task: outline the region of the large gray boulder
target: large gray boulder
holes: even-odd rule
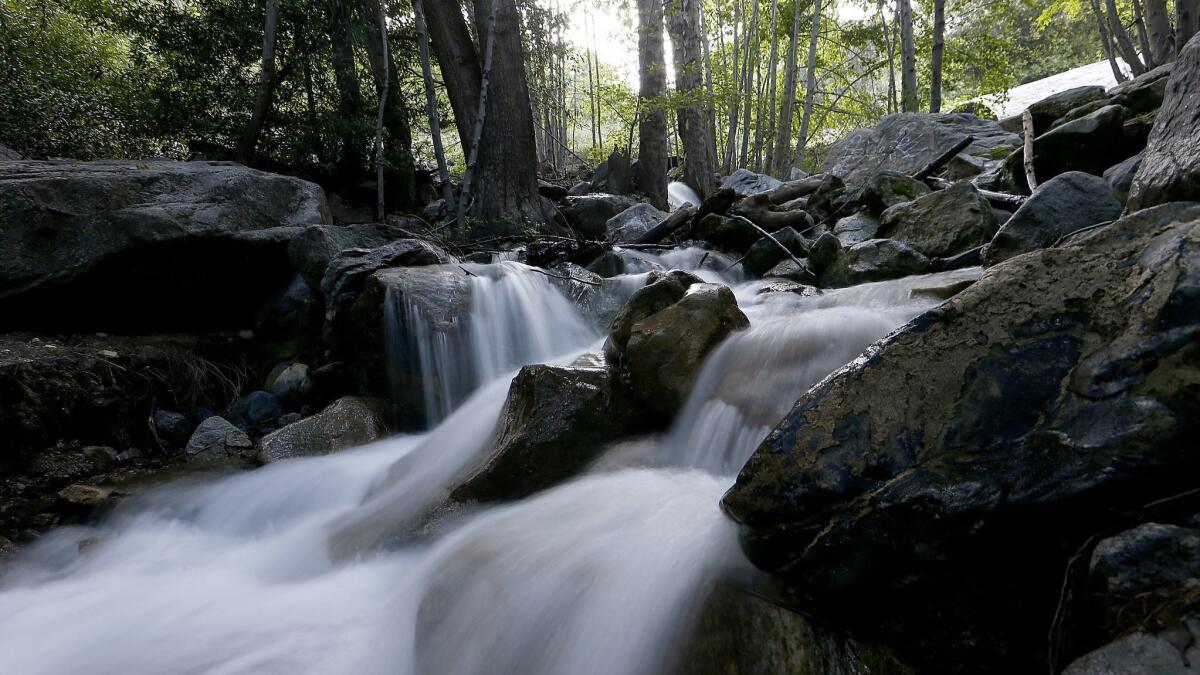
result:
[[[1200,33],[1189,41],[1176,59],[1173,73],[1166,85],[1166,94],[1150,135],[1145,153],[1129,193],[1128,208],[1132,211],[1167,202],[1200,199],[1200,133],[1195,132],[1200,114],[1200,60]]]
[[[925,183],[913,179],[907,175],[889,171],[883,171],[875,174],[870,177],[863,188],[860,200],[864,207],[873,215],[878,216],[889,208],[907,202],[912,201],[931,192],[930,188]]]
[[[1020,137],[1004,130],[994,121],[982,120],[972,115],[959,113],[924,114],[920,113],[899,113],[884,117],[876,126],[857,130],[831,145],[822,168],[840,178],[853,190],[860,189],[871,176],[881,171],[892,171],[907,175],[913,174],[970,134],[975,140],[966,148],[966,152],[974,154],[1005,147],[1014,147],[1020,144]]]
[[[864,355],[809,391],[748,461],[723,504],[743,526],[745,549],[760,566],[785,574],[790,582],[870,616],[872,625],[920,625],[924,635],[974,635],[977,663],[992,653],[1011,661],[1003,672],[1024,672],[1043,662],[1045,652],[1020,646],[1043,642],[1069,558],[1096,532],[1102,532],[1153,501],[1177,495],[1194,465],[1200,391],[1200,315],[1194,309],[1200,278],[1200,204],[1171,204],[1144,210],[1050,248],[1015,257],[988,270],[978,282],[868,349]],[[889,619],[852,600],[861,589],[875,606],[897,613]],[[936,628],[920,618],[940,615],[944,619]]]
[[[185,447],[185,453],[190,456],[199,456],[205,459],[225,459],[239,455],[249,450],[253,445],[246,433],[222,417],[212,416],[202,421],[193,432]]]
[[[456,501],[489,501],[520,498],[573,477],[594,460],[606,446],[642,428],[645,416],[637,408],[632,398],[608,368],[534,365],[524,367],[512,381],[496,432],[492,451],[481,467],[451,494]]]
[[[1108,168],[1133,154],[1137,150],[1129,150],[1125,141],[1123,127],[1126,117],[1126,109],[1119,105],[1108,105],[1090,114],[1057,127],[1036,137],[1034,141],[1035,171],[1038,182],[1043,183],[1062,173],[1076,171],[1100,175]],[[1018,191],[1029,192],[1024,170],[1024,148],[1019,148],[1006,158],[1004,167],[1005,177]]]
[[[876,237],[879,226],[879,220],[866,211],[861,211],[837,220],[833,229],[833,234],[838,237],[844,246],[851,246]]]
[[[228,162],[182,162],[154,161],[0,161],[0,246],[6,262],[0,268],[0,326],[12,329],[119,330],[123,331],[247,328],[260,304],[286,287],[293,274],[286,252],[287,244],[303,227],[332,220],[321,187],[300,179],[261,172]]]
[[[668,214],[647,203],[638,203],[623,211],[608,220],[605,225],[605,239],[610,242],[617,243],[634,243],[644,234],[667,218]]]
[[[731,188],[738,196],[743,197],[770,191],[782,185],[782,182],[768,175],[755,173],[747,169],[740,168],[721,181],[720,188]]]
[[[315,415],[305,418],[274,431],[262,439],[258,459],[264,464],[292,458],[325,455],[375,441],[387,433],[387,411],[383,400],[349,396],[339,399]]]
[[[403,227],[394,223],[361,223],[341,226],[326,224],[309,226],[288,243],[288,255],[294,267],[312,288],[319,289],[329,263],[339,252],[350,249],[375,249],[400,239],[410,238]]]
[[[606,224],[613,217],[638,203],[637,201],[629,197],[604,193],[566,197],[562,212],[573,230],[588,238],[598,240],[603,239],[606,234]]]
[[[1162,105],[1168,84],[1168,80],[1174,72],[1176,62],[1172,61],[1155,68],[1132,79],[1118,84],[1107,91],[1111,100],[1121,101],[1125,105],[1135,114],[1145,113],[1158,108]]]
[[[1033,120],[1035,133],[1042,133],[1048,130],[1053,122],[1062,117],[1072,110],[1080,106],[1108,99],[1105,89],[1100,86],[1081,86],[1055,93],[1032,104],[1028,108]]]
[[[988,242],[996,232],[997,222],[990,205],[973,185],[965,181],[961,181],[946,189],[930,193],[915,200],[895,205],[882,213],[877,236],[892,238],[903,242],[926,257],[949,257]]]
[[[1139,153],[1105,170],[1103,176],[1113,194],[1123,205],[1127,203],[1129,194],[1135,177],[1142,163],[1143,153]]]
[[[1080,172],[1069,172],[1060,175],[1041,185],[998,231],[985,249],[982,259],[984,265],[991,265],[1029,251],[1054,245],[1060,238],[1079,229],[1115,219],[1121,215],[1122,207],[1103,178]]]
[[[840,250],[837,257],[820,275],[821,286],[830,287],[845,287],[867,282],[899,278],[928,271],[930,262],[928,258],[902,241],[891,239],[871,239]]]

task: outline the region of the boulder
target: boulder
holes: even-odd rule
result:
[[[749,248],[742,259],[742,267],[745,272],[753,276],[761,276],[779,262],[787,257],[784,251],[773,241],[766,237],[762,237]],[[795,256],[802,257],[807,255],[810,242],[806,239],[793,228],[788,227],[771,233],[773,237]]]
[[[1126,203],[1135,177],[1140,167],[1144,155],[1140,153],[1111,167],[1104,172],[1103,176],[1113,194],[1122,204]]]
[[[1155,675],[1195,675],[1200,671],[1195,666],[1196,660],[1200,655],[1195,647],[1188,647],[1200,641],[1200,617],[1192,617],[1178,630],[1167,634],[1139,631],[1123,637],[1081,657],[1073,662],[1063,671],[1063,675],[1143,675],[1151,673]]]
[[[626,267],[624,259],[617,253],[613,251],[607,251],[586,266],[587,270],[594,273],[603,278],[611,278],[625,273]]]
[[[685,402],[705,356],[730,334],[748,327],[749,321],[738,307],[732,291],[726,286],[718,284],[694,283],[678,301],[633,324],[630,328],[623,361],[632,388],[649,408],[666,416],[673,416]]]
[[[889,239],[871,239],[840,250],[839,255],[820,275],[820,285],[827,287],[845,287],[867,282],[898,278],[926,272],[929,268],[930,262],[927,257],[901,241]]]
[[[308,226],[288,243],[288,255],[294,267],[311,287],[319,289],[329,261],[340,252],[349,249],[375,249],[397,240],[409,238],[402,227],[394,223],[359,223],[342,226],[326,224]]]
[[[190,456],[219,459],[239,455],[253,446],[247,434],[222,417],[212,416],[202,421],[197,427],[185,447],[185,453]]]
[[[784,259],[765,273],[762,277],[767,278],[785,279],[798,284],[809,286],[815,286],[818,282],[817,274],[807,260],[801,260],[802,265],[790,259]]]
[[[1000,164],[995,160],[989,160],[964,153],[959,153],[948,162],[944,171],[944,177],[952,182],[965,179],[970,179],[980,175],[989,169],[989,163]]]
[[[829,267],[839,256],[842,246],[840,240],[828,231],[818,237],[812,244],[809,253],[809,262],[814,270],[819,272]]]
[[[1105,89],[1100,86],[1081,86],[1055,93],[1030,105],[1028,109],[1033,119],[1035,133],[1043,133],[1048,130],[1053,122],[1079,106],[1108,99]]]
[[[270,374],[265,384],[267,389],[277,398],[286,404],[293,405],[300,403],[312,390],[313,384],[309,376],[309,365],[298,362],[283,364]]]
[[[892,206],[912,201],[931,192],[930,188],[925,183],[913,179],[906,175],[894,172],[886,171],[874,174],[867,181],[863,188],[860,200],[863,205],[872,215],[877,216]]]
[[[1120,216],[1122,208],[1103,178],[1080,172],[1066,172],[1039,186],[1034,193],[997,232],[983,253],[982,260],[984,265],[992,265],[1019,254],[1054,245],[1060,238],[1079,229],[1113,220]]]
[[[1084,104],[1072,109],[1057,119],[1051,124],[1051,128],[1057,127],[1090,114],[1106,106],[1116,102],[1107,98],[1103,98]]]
[[[638,203],[635,199],[625,196],[602,193],[566,197],[562,213],[572,228],[582,236],[592,239],[603,239],[606,234],[606,224],[613,217]]]
[[[1129,193],[1128,207],[1131,212],[1165,202],[1200,199],[1200,135],[1195,132],[1200,105],[1196,92],[1200,90],[1200,37],[1193,36],[1178,56],[1173,73],[1166,85],[1166,95],[1149,138],[1146,150]]]
[[[269,434],[262,439],[258,459],[264,464],[297,457],[325,455],[375,441],[387,433],[387,408],[381,400],[352,396],[347,396],[339,399],[315,415],[297,421]]]
[[[638,203],[609,219],[605,225],[605,239],[610,242],[617,243],[634,243],[647,232],[667,218],[668,214],[647,203]]]
[[[427,420],[423,387],[424,377],[420,360],[421,351],[434,341],[444,341],[450,350],[465,349],[472,292],[471,276],[459,266],[446,264],[382,269],[367,278],[362,291],[346,314],[347,330],[343,341],[346,359],[351,364],[362,391],[372,396],[392,399],[397,424],[400,429],[420,427]]]
[[[876,237],[879,226],[879,220],[866,211],[860,211],[849,216],[844,217],[836,221],[833,232],[844,246],[851,246]]]
[[[982,120],[969,114],[943,113],[936,114],[900,113],[886,116],[874,127],[856,130],[830,147],[822,168],[840,177],[853,190],[860,189],[871,176],[881,171],[892,171],[911,176],[970,134],[975,140],[964,150],[971,154],[978,154],[999,147],[1020,145],[1020,137],[1003,129],[994,121]]]
[[[608,445],[640,430],[645,417],[611,371],[600,367],[571,367],[533,365],[522,368],[513,380],[497,427],[493,449],[482,467],[451,493],[456,501],[486,501],[518,499],[571,478],[588,466]]]
[[[167,446],[179,448],[189,437],[192,431],[192,424],[185,415],[177,412],[165,410],[154,410],[152,418],[155,434],[159,441]]]
[[[1028,672],[1045,664],[1044,643],[1068,561],[1095,532],[1102,532],[1145,504],[1176,495],[1193,484],[1200,384],[1200,316],[1192,310],[1200,280],[1200,204],[1170,204],[1134,213],[1109,225],[991,267],[977,283],[868,349],[865,354],[809,391],[750,459],[724,500],[725,510],[743,525],[745,549],[761,567],[786,574],[789,582],[869,619],[871,627],[888,626],[917,653],[942,645],[941,662],[957,665],[941,672],[976,672],[980,662],[993,672]]]
[[[267,429],[273,429],[275,420],[283,416],[285,411],[278,398],[269,392],[260,390],[249,393],[237,406],[237,410],[245,423],[256,430]]]
[[[745,252],[762,236],[760,232],[750,224],[736,218],[732,218],[715,213],[711,213],[699,219],[695,226],[695,233],[698,238],[711,244],[722,251],[737,253]]]
[[[781,181],[765,174],[759,174],[740,167],[732,174],[723,179],[720,184],[720,188],[730,188],[740,197],[744,197],[770,191],[782,185]]]
[[[604,347],[606,357],[610,363],[617,364],[621,363],[634,325],[680,300],[691,286],[703,282],[700,278],[690,273],[679,270],[672,270],[668,272],[651,272],[648,276],[646,284],[631,295],[614,317]]]
[[[1180,595],[1185,589],[1179,588],[1190,584],[1200,589],[1200,529],[1150,522],[1100,541],[1093,550],[1089,566],[1088,585],[1093,597],[1107,598],[1114,614],[1129,608],[1122,606],[1136,598],[1152,593],[1162,595],[1166,592]]]
[[[1135,152],[1126,150],[1123,133],[1125,110],[1121,105],[1108,105],[1090,114],[1055,128],[1034,139],[1035,171],[1038,182],[1043,183],[1060,174],[1069,171],[1080,171],[1097,175]],[[1028,187],[1025,176],[1023,148],[1019,148],[1005,159],[1004,171],[1008,182],[1018,190],[1028,194]]]
[[[1169,79],[1176,68],[1176,62],[1172,61],[1115,86],[1108,91],[1110,98],[1119,98],[1123,104],[1136,114],[1140,114],[1159,108],[1163,102]]]
[[[948,257],[987,243],[997,230],[996,218],[988,202],[971,183],[960,181],[943,190],[936,191],[912,201],[892,206],[881,215],[878,236],[898,239],[926,257]]]
[[[261,172],[228,162],[150,161],[0,161],[0,246],[6,261],[0,268],[0,329],[88,332],[185,331],[249,328],[259,307],[286,286],[294,274],[287,256],[287,244],[305,226],[327,222],[331,219],[321,187],[299,179]]]

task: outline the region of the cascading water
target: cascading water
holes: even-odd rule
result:
[[[331,456],[291,460],[233,477],[168,485],[128,501],[100,525],[59,529],[26,551],[0,577],[0,673],[29,673],[593,673],[636,675],[663,672],[713,582],[746,564],[738,549],[734,528],[717,506],[741,462],[809,385],[854,356],[867,344],[937,301],[910,294],[926,277],[874,284],[807,297],[786,293],[757,294],[761,282],[738,283],[735,293],[753,326],[725,343],[709,359],[673,431],[647,450],[653,468],[622,468],[621,458],[605,457],[590,474],[522,501],[463,516],[426,541],[382,550],[376,546],[435,502],[460,474],[485,454],[514,369],[526,362],[568,358],[598,342],[579,313],[537,274],[508,262],[472,268],[472,305],[441,350],[430,327],[411,321],[402,325],[428,348],[426,379],[453,379],[444,421],[427,434],[398,437]],[[735,282],[700,253],[685,251],[655,257],[656,264],[700,268],[701,277]]]

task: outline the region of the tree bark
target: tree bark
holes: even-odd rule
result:
[[[917,88],[915,49],[911,4],[910,0],[897,0],[901,37],[901,107],[904,112],[919,112],[919,94]]]
[[[944,48],[945,8],[945,0],[934,0],[934,13],[933,40],[931,58],[931,74],[930,113],[937,113],[941,112],[942,97],[941,92],[943,56]]]
[[[436,86],[433,78],[429,50],[429,41],[423,9],[424,0],[412,0],[419,45],[419,52],[426,95],[426,108],[431,137],[438,169],[439,180],[441,181],[445,203],[450,212],[456,212],[453,195],[453,190],[449,180],[448,167],[442,142],[436,98]]]
[[[365,115],[365,105],[359,85],[355,62],[349,0],[332,0],[329,5],[330,13],[331,64],[338,94],[336,109],[340,123],[337,127],[340,135],[335,170],[336,178],[344,185],[352,185],[358,182],[363,175],[366,160],[364,152],[366,144],[365,129],[359,122]]]
[[[639,101],[641,108],[639,124],[639,188],[656,208],[665,210],[667,206],[667,114],[661,103],[665,87],[665,61],[663,41],[663,10],[661,0],[638,0],[639,26],[638,36],[640,84]]]
[[[1200,0],[1176,0],[1175,7],[1176,11],[1175,44],[1177,54],[1186,44],[1200,29]]]
[[[1105,52],[1116,81],[1123,82],[1126,78],[1117,61],[1113,46],[1112,38],[1108,31],[1103,13],[1098,0],[1091,0],[1092,9],[1097,21],[1099,34],[1101,38]]]
[[[804,152],[806,148],[816,90],[816,60],[821,14],[821,0],[814,0],[809,48],[806,70],[806,84],[805,101],[800,130],[797,140],[797,147],[793,166],[800,167],[804,166]]]
[[[745,74],[744,83],[742,134],[739,162],[739,166],[746,166],[748,162],[751,120],[751,112],[753,107],[754,83],[757,71],[758,57],[759,17],[759,0],[751,0],[753,6],[751,22],[746,32],[746,48],[744,56],[744,64]]]
[[[778,0],[772,0],[771,9],[771,45],[769,55],[769,66],[767,82],[767,97],[766,108],[768,116],[767,126],[763,130],[766,144],[764,166],[757,167],[757,171],[771,173],[771,162],[774,154],[773,140],[775,135],[776,113],[776,102],[778,67]]]
[[[385,0],[378,0],[378,31],[383,58],[379,59],[381,69],[379,103],[375,131],[375,154],[377,189],[377,221],[386,222],[385,177],[384,138],[384,117],[389,96],[389,53],[387,39],[386,10]]]
[[[1175,51],[1174,36],[1166,0],[1145,0],[1145,17],[1148,30],[1151,49],[1153,53],[1153,62],[1155,66],[1164,64],[1174,59]]]
[[[1106,0],[1107,18],[1110,32],[1122,57],[1129,66],[1135,76],[1140,75],[1148,70],[1139,56],[1127,32],[1121,23],[1115,0]]]
[[[741,72],[739,68],[739,61],[741,46],[738,34],[738,28],[741,17],[742,0],[734,0],[733,36],[731,47],[733,59],[731,76],[739,93],[732,97],[729,112],[726,144],[724,158],[722,163],[723,171],[727,174],[732,172],[733,168],[740,99],[740,92],[742,84]]]
[[[703,198],[711,193],[715,187],[714,170],[710,152],[713,140],[709,138],[702,101],[703,92],[701,50],[699,28],[699,0],[668,0],[666,22],[671,37],[676,75],[675,84],[683,99],[677,113],[677,121],[684,152],[684,180]]]
[[[278,0],[267,0],[265,11],[264,32],[262,56],[259,83],[253,112],[240,140],[236,152],[238,162],[248,165],[252,162],[256,147],[267,116],[272,105],[276,85],[275,76],[275,46],[278,18]]]
[[[360,0],[362,24],[365,28],[364,45],[380,97],[383,102],[383,126],[387,136],[383,165],[389,186],[389,198],[396,209],[410,209],[415,202],[415,163],[411,154],[412,136],[406,109],[395,94],[401,91],[399,72],[388,44],[386,30],[385,0]],[[382,95],[389,91],[394,94],[390,97]]]
[[[793,108],[796,95],[796,82],[798,74],[798,50],[801,15],[800,11],[795,11],[785,68],[785,82],[781,109],[776,134],[773,156],[770,163],[770,174],[786,179],[790,163]]]

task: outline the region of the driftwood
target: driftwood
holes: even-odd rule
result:
[[[954,157],[965,149],[975,140],[973,136],[968,135],[954,146],[933,160],[911,177],[915,180],[922,181],[931,176]]]
[[[1025,175],[1029,190],[1032,193],[1037,187],[1037,182],[1034,163],[1034,126],[1031,111],[1027,109],[1023,112],[1022,119],[1023,133],[1024,137],[1023,150],[1023,162]]]
[[[776,244],[779,249],[784,252],[787,257],[803,268],[806,265],[798,258],[783,244],[771,234],[750,220],[740,215],[731,215],[730,217],[744,222],[754,228],[764,236]]]
[[[811,218],[807,212],[801,209],[787,210],[778,210],[773,208],[769,193],[761,193],[744,198],[733,207],[734,212],[745,217],[754,223],[770,231],[777,231],[785,227],[797,227],[806,228],[811,225]]]
[[[824,179],[824,174],[816,174],[798,180],[786,182],[766,193],[771,203],[777,205],[810,195],[818,189]]]
[[[708,215],[714,213],[722,214],[726,213],[729,209],[739,198],[732,188],[721,188],[705,199],[698,208],[694,218],[696,222]]]
[[[639,246],[652,244],[656,244],[691,221],[697,212],[696,208],[689,203],[685,203],[675,210],[665,219],[638,238],[634,244]]]
[[[1014,211],[1024,204],[1027,198],[1023,196],[1000,192],[979,189],[978,191],[992,206],[1002,208],[1010,211]],[[944,179],[934,177],[926,178],[924,182],[934,190],[941,190],[950,187],[952,183]]]

